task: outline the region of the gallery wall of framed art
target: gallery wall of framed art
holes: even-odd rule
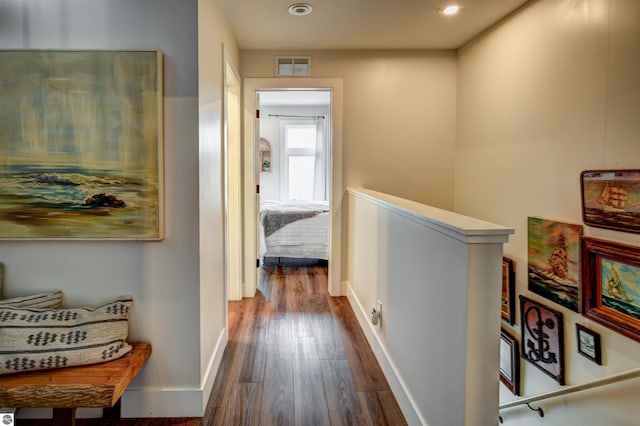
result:
[[[513,336],[515,330],[503,327],[500,346],[505,354],[508,345],[520,338],[520,356],[560,384],[565,386],[565,358],[570,356],[564,350],[566,339],[575,339],[576,353],[594,363],[594,368],[606,364],[605,349],[600,333],[590,324],[570,315],[571,323],[575,318],[575,335],[564,333],[566,319],[562,312],[564,309],[640,343],[640,246],[621,243],[611,239],[596,238],[586,234],[583,225],[529,215],[527,219],[527,289],[532,295],[518,294],[519,286],[515,284],[514,261],[506,256],[503,260],[503,275],[501,317],[512,328],[515,324],[510,298],[517,295],[520,301],[520,336]],[[640,233],[640,170],[591,170],[580,173],[580,185],[584,226],[618,232]],[[506,379],[513,377],[505,373],[505,361],[501,360],[501,381],[513,393],[514,382]]]

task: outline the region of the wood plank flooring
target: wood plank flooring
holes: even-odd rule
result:
[[[402,425],[406,423],[369,345],[346,298],[331,298],[327,291],[327,268],[322,266],[262,267],[261,283],[256,297],[230,303],[230,336],[222,367],[215,382],[209,412],[224,412],[223,424],[270,425]],[[252,384],[256,389],[242,391],[239,396],[233,396],[234,389]]]
[[[229,339],[206,411],[204,418],[161,419],[78,420],[77,425],[129,425],[152,426],[177,425],[189,426],[212,425],[331,425],[407,425],[385,378],[346,298],[329,296],[327,290],[327,266],[266,266],[261,269],[261,280],[256,297],[229,303]],[[22,425],[47,423],[22,420]]]

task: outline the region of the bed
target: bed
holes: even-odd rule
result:
[[[312,259],[328,260],[329,252],[329,204],[325,201],[279,201],[269,200],[263,202],[260,209],[261,237],[261,255],[265,263],[268,258],[278,258],[278,263],[281,258]]]

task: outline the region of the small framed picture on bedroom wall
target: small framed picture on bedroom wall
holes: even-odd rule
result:
[[[260,138],[259,145],[260,169],[261,172],[271,172],[272,164],[272,151],[270,142],[264,138]]]

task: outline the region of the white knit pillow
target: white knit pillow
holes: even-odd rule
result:
[[[126,341],[128,334],[128,317],[133,301],[131,296],[122,296],[113,301],[93,308],[49,309],[21,308],[0,304],[0,375],[19,372],[90,364],[108,361],[119,358],[131,351],[131,347]]]
[[[59,290],[37,294],[29,296],[17,297],[9,299],[0,299],[0,305],[9,305],[15,307],[27,308],[58,309],[63,308],[63,293]]]

